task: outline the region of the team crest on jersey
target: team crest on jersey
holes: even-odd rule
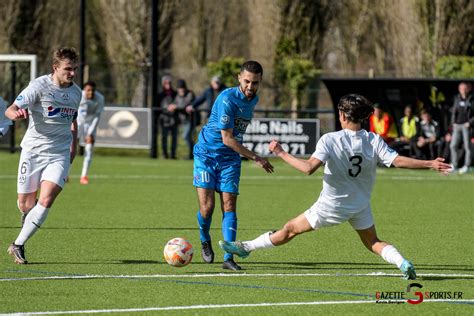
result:
[[[229,123],[230,119],[231,118],[227,115],[222,115],[220,120],[221,124],[225,125]]]
[[[61,97],[62,97],[63,100],[67,101],[71,98],[70,97],[68,93],[62,93]]]

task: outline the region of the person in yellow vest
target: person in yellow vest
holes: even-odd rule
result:
[[[416,157],[417,150],[416,145],[417,140],[420,133],[420,121],[418,117],[414,115],[413,111],[413,107],[411,105],[407,105],[404,110],[404,114],[405,116],[400,119],[400,129],[401,135],[398,141],[393,143],[391,147],[399,153],[403,152],[411,157]]]
[[[370,132],[374,132],[382,137],[386,143],[390,145],[398,136],[397,128],[392,116],[388,113],[383,110],[380,104],[376,103],[374,105],[374,113],[370,116],[369,120],[370,128]]]

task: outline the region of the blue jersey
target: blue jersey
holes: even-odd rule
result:
[[[239,87],[233,87],[225,90],[218,96],[214,104],[207,124],[202,129],[199,135],[198,142],[194,148],[195,154],[203,154],[208,153],[227,156],[238,156],[239,154],[224,144],[222,139],[221,130],[232,128],[234,138],[242,143],[245,131],[253,116],[254,109],[258,101],[258,96],[255,96],[252,100],[248,100],[246,96],[240,91]]]

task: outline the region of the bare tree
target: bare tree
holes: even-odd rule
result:
[[[147,103],[150,63],[149,59],[150,43],[150,34],[151,12],[150,1],[144,0],[136,0],[132,1],[122,0],[109,1],[105,0],[100,0],[95,8],[96,13],[93,17],[98,21],[104,21],[96,24],[100,26],[100,37],[105,43],[105,48],[107,52],[107,57],[110,61],[113,83],[117,91],[117,102],[132,104],[134,106],[143,106]],[[159,1],[159,61],[162,67],[169,63],[170,57],[171,30],[174,26],[176,5],[180,0]]]

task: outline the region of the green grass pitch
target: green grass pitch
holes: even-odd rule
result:
[[[256,252],[244,260],[237,260],[244,269],[245,277],[221,270],[222,252],[216,243],[221,237],[221,216],[218,202],[211,232],[217,262],[210,265],[202,263],[196,219],[197,199],[192,183],[192,161],[151,160],[144,157],[95,156],[92,164],[90,185],[84,186],[77,182],[83,158],[76,159],[71,172],[71,179],[55,203],[43,228],[27,243],[26,252],[30,265],[16,266],[5,251],[19,232],[20,216],[16,206],[16,182],[18,155],[0,152],[0,313],[89,311],[118,312],[129,314],[245,314],[272,315],[276,314],[313,315],[317,313],[334,314],[474,314],[474,174],[443,177],[432,171],[379,169],[372,199],[375,220],[380,237],[394,244],[404,256],[412,260],[421,276],[417,281],[423,288],[413,290],[425,292],[462,292],[464,301],[450,302],[425,301],[419,305],[374,303],[376,292],[405,292],[411,281],[403,280],[397,269],[365,249],[348,223],[300,236],[287,245],[278,248]],[[239,225],[238,239],[251,239],[266,231],[279,228],[289,219],[303,212],[317,199],[322,185],[321,170],[311,177],[301,174],[279,161],[273,160],[276,172],[269,176],[250,162],[243,163],[238,210]],[[194,246],[195,255],[192,263],[184,268],[174,268],[163,262],[162,249],[167,240],[178,236],[186,237]],[[415,298],[414,293],[403,293],[410,298]]]

